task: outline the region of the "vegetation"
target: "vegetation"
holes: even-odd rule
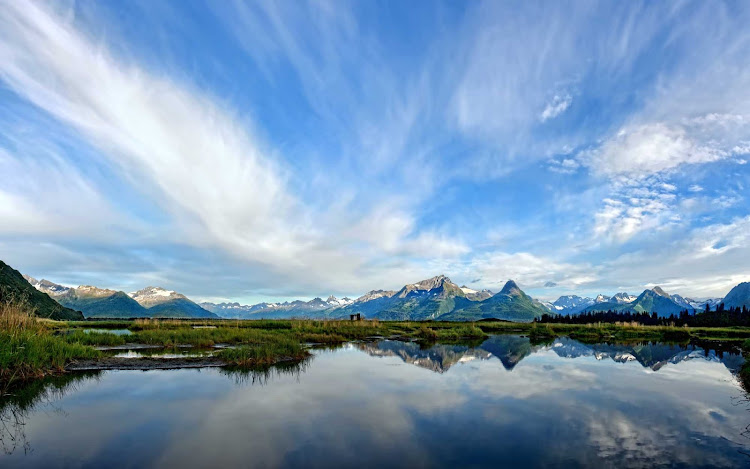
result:
[[[0,395],[18,381],[63,371],[65,366],[73,360],[98,358],[102,354],[93,348],[77,342],[72,343],[51,334],[45,322],[38,320],[34,315],[33,309],[26,302],[0,302]]]
[[[687,327],[674,324],[647,325],[634,321],[571,323],[545,322],[519,323],[495,320],[486,320],[473,323],[442,321],[398,321],[298,320],[222,320],[136,319],[135,321],[77,322],[62,323],[67,328],[129,328],[134,334],[124,337],[129,342],[168,346],[179,345],[210,346],[217,344],[227,344],[231,345],[260,343],[281,336],[292,337],[302,343],[314,343],[333,344],[348,341],[380,338],[403,339],[415,339],[446,342],[453,340],[483,338],[490,334],[521,334],[540,338],[549,337],[568,336],[582,340],[660,340],[737,339],[750,338],[750,328],[736,326],[726,327]],[[622,317],[633,318],[633,314]],[[599,318],[592,313],[592,318]],[[209,327],[197,329],[193,327]]]
[[[244,367],[273,364],[278,362],[299,360],[308,356],[308,352],[303,348],[299,342],[291,339],[281,339],[274,342],[250,346],[244,346],[222,350],[215,355],[230,365]]]
[[[126,341],[125,337],[106,332],[100,332],[94,331],[86,332],[83,330],[76,330],[60,335],[62,339],[71,344],[76,344],[94,346],[113,346],[124,345]]]
[[[730,327],[735,326],[750,327],[750,311],[746,306],[725,308],[722,302],[712,311],[707,304],[704,311],[692,314],[687,310],[682,310],[679,314],[666,317],[659,317],[658,313],[619,311],[612,310],[592,312],[585,312],[575,315],[553,315],[545,314],[537,321],[544,323],[585,324],[600,323],[637,323],[642,325],[663,326],[716,327]]]

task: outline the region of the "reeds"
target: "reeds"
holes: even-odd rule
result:
[[[77,359],[100,357],[100,353],[95,349],[76,343],[69,343],[59,337],[51,335],[44,323],[32,315],[33,310],[25,302],[1,302],[0,307],[0,393],[4,393],[18,381],[45,375],[63,370],[66,364]]]

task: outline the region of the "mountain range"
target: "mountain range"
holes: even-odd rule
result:
[[[29,276],[22,276],[26,281],[37,290],[46,294],[61,305],[71,309],[79,311],[87,318],[218,318],[219,316],[204,309],[183,295],[176,292],[157,287],[150,286],[136,292],[130,293],[84,285],[75,288],[59,285],[44,279],[38,280]]]
[[[199,303],[201,307],[224,318],[235,319],[273,318],[294,317],[305,317],[312,314],[334,308],[346,306],[355,301],[346,297],[339,299],[333,296],[329,296],[326,300],[317,297],[312,300],[308,301],[295,300],[295,301],[279,303],[269,303],[265,302],[253,305],[241,305],[238,303],[215,303],[207,302]]]
[[[195,303],[185,296],[174,291],[152,286],[130,293],[84,285],[72,288],[22,275],[2,262],[2,275],[0,279],[0,294],[7,296],[10,291],[23,291],[25,296],[37,298],[39,314],[48,317],[79,317],[79,311],[87,318],[127,318],[150,317],[258,319],[304,318],[321,319],[342,319],[358,313],[369,319],[394,320],[435,320],[466,321],[493,319],[527,322],[546,314],[574,315],[593,311],[646,312],[665,317],[687,310],[692,313],[705,308],[707,303],[711,309],[723,301],[726,307],[743,306],[750,307],[750,281],[735,286],[724,299],[714,298],[695,300],[666,292],[659,287],[644,290],[638,297],[621,291],[613,296],[599,295],[593,298],[570,295],[561,296],[553,302],[541,302],[530,297],[512,280],[507,281],[498,294],[488,290],[475,290],[465,285],[459,286],[443,274],[405,286],[398,290],[372,290],[356,299],[329,297],[325,299],[318,297],[308,301],[300,300],[249,305],[234,303]]]
[[[435,277],[403,286],[400,290],[373,290],[355,300],[330,298],[326,301],[317,298],[308,302],[262,303],[255,305],[244,306],[237,303],[200,303],[203,307],[223,317],[249,319],[298,317],[303,318],[341,319],[357,313],[371,319],[394,320],[477,320],[493,318],[514,321],[530,321],[544,314],[576,315],[585,312],[612,310],[622,312],[656,312],[659,317],[667,317],[687,309],[690,313],[704,309],[706,304],[713,309],[723,300],[719,298],[696,300],[666,293],[659,287],[645,290],[637,296],[622,292],[609,296],[601,294],[593,298],[570,295],[561,296],[553,302],[541,302],[526,295],[514,281],[508,281],[499,293],[495,294],[489,290],[478,291],[465,286],[458,286],[443,274]],[[738,304],[749,299],[750,282],[738,286],[733,294]]]

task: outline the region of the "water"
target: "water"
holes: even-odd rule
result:
[[[133,333],[127,329],[113,329],[93,328],[89,328],[87,329],[83,329],[83,333],[90,333],[94,332],[99,333],[108,333],[116,335],[129,335]]]
[[[192,358],[207,357],[213,356],[215,352],[214,350],[201,350],[191,349],[178,351],[177,353],[173,352],[135,350],[130,349],[125,351],[114,354],[113,357],[118,358],[127,358],[132,359],[147,358],[170,359]]]
[[[739,355],[664,344],[626,346],[586,345],[563,338],[542,346],[518,336],[498,336],[473,346],[436,346],[425,349],[416,344],[386,341],[366,344],[351,344],[336,350],[314,350],[314,358],[298,366],[245,374],[221,369],[155,371],[118,371],[69,376],[33,385],[3,407],[0,432],[6,455],[0,455],[0,467],[366,467],[403,466],[456,467],[504,466],[547,467],[750,467],[748,439],[742,433],[750,422],[745,396],[734,375],[743,362]]]

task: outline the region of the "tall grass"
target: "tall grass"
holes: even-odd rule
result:
[[[75,330],[60,336],[63,340],[69,343],[73,343],[82,345],[111,346],[117,346],[126,344],[126,336],[113,334],[108,332],[101,332],[95,331],[85,332],[82,330]]]
[[[215,356],[221,359],[230,365],[242,367],[248,367],[271,364],[286,360],[299,360],[309,355],[308,351],[304,350],[298,341],[288,339],[267,343],[221,350]]]
[[[1,302],[0,307],[0,393],[5,393],[13,385],[20,381],[62,371],[67,363],[77,359],[97,358],[101,355],[97,350],[77,343],[69,343],[51,334],[45,323],[34,317],[32,308],[25,302]]]

